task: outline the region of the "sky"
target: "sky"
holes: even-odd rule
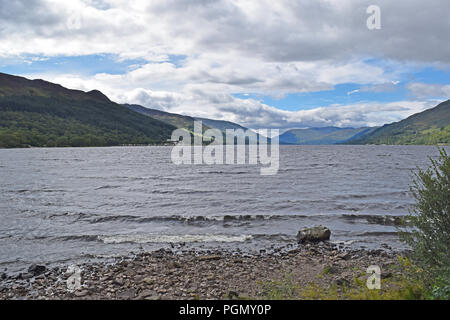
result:
[[[97,88],[117,103],[135,103],[151,108],[194,116],[232,121],[251,128],[299,128],[332,126],[345,127],[377,126],[397,121],[432,107],[450,98],[450,1],[446,0],[213,0],[0,0],[0,72],[55,82],[70,88],[89,91]],[[368,29],[367,20],[372,16],[366,10],[371,4],[380,7],[380,29]]]

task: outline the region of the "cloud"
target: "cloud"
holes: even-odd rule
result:
[[[145,62],[123,74],[102,73],[87,77],[75,74],[65,74],[63,69],[57,73],[28,74],[32,78],[40,77],[74,88],[85,90],[99,89],[118,102],[139,103],[152,108],[234,121],[253,127],[323,126],[327,125],[350,126],[382,124],[430,106],[426,98],[438,92],[447,93],[446,87],[426,89],[416,84],[408,87],[416,99],[389,104],[365,103],[326,107],[300,111],[284,111],[252,99],[238,99],[235,94],[251,94],[281,98],[289,94],[328,91],[339,84],[350,83],[359,85],[358,92],[382,92],[396,89],[400,73],[412,65],[429,65],[448,66],[450,62],[450,43],[448,39],[450,2],[446,0],[431,0],[427,2],[416,0],[401,1],[377,0],[382,12],[382,30],[371,31],[366,28],[367,8],[373,0],[281,0],[277,1],[225,0],[175,0],[157,1],[135,0],[78,0],[68,1],[46,0],[0,0],[0,57],[13,57],[30,55],[43,58],[62,55],[73,56],[105,53],[117,56],[120,61],[137,58]],[[174,56],[184,58],[175,61]]]
[[[375,84],[375,85],[364,86],[359,89],[357,89],[347,92],[347,95],[350,95],[361,92],[372,92],[376,93],[387,92],[392,92],[398,89],[397,85],[401,82],[398,81],[392,81],[388,83]]]
[[[68,55],[90,54],[108,52],[130,57],[165,54],[230,54],[237,56],[253,57],[258,61],[287,62],[300,61],[339,60],[362,56],[376,56],[391,59],[450,63],[450,46],[447,41],[450,24],[446,14],[450,8],[450,3],[445,0],[433,0],[426,2],[415,0],[403,1],[377,0],[382,12],[382,30],[371,31],[366,28],[367,8],[373,0],[304,0],[300,1],[282,0],[278,1],[188,0],[147,1],[137,0],[84,1],[26,0],[9,1],[1,0],[0,22],[1,52],[10,54],[31,53],[47,55],[61,54]],[[80,28],[70,28],[70,21],[75,17],[80,21]]]
[[[417,83],[411,83],[407,85],[407,88],[415,98],[422,98],[435,97],[449,99],[450,97],[450,85],[435,84]]]

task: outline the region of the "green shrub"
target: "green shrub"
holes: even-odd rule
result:
[[[450,159],[445,150],[440,148],[440,157],[435,160],[430,158],[431,162],[431,166],[425,170],[418,169],[414,174],[411,191],[416,201],[408,217],[411,226],[400,230],[401,239],[405,241],[412,249],[411,257],[414,264],[424,272],[418,273],[431,293],[431,297],[437,299],[450,299],[450,256],[449,252],[450,244]]]

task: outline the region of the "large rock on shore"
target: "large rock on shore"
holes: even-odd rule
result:
[[[33,264],[28,269],[28,273],[32,275],[33,276],[38,276],[46,272],[47,270],[47,268],[45,266]]]
[[[297,239],[299,243],[310,242],[316,242],[329,240],[331,235],[331,231],[327,228],[323,226],[317,226],[310,228],[306,228],[299,231],[297,235]]]

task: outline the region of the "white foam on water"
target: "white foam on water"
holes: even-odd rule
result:
[[[329,241],[332,243],[338,245],[351,245],[360,241],[356,240],[346,240],[348,241],[340,240],[335,240],[333,241]]]
[[[137,243],[141,244],[146,243],[167,243],[200,242],[244,242],[253,238],[249,235],[227,235],[205,234],[200,235],[124,235],[104,236],[100,236],[97,238],[107,244],[132,243]]]

